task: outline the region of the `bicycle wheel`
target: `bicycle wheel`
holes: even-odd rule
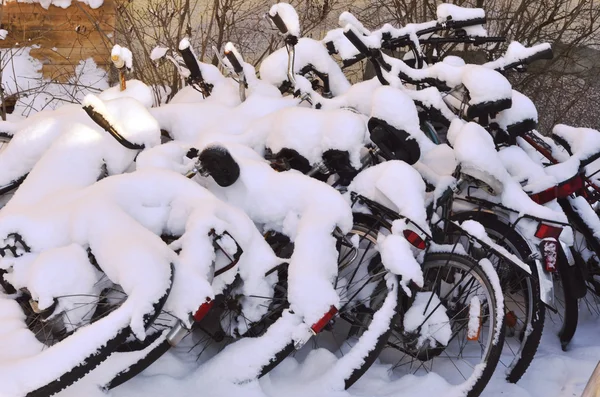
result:
[[[56,374],[55,380],[42,385],[38,382],[32,383],[34,390],[28,392],[26,397],[46,397],[54,395],[82,378],[99,365],[130,337],[131,331],[128,325],[124,325],[112,333],[103,331],[107,324],[111,324],[111,315],[118,315],[119,310],[129,299],[119,286],[114,284],[104,275],[96,285],[97,289],[103,291],[96,295],[79,295],[57,296],[54,305],[45,310],[39,310],[36,303],[26,291],[22,291],[10,304],[15,305],[23,312],[27,328],[41,344],[41,350],[37,355],[42,356],[47,352],[60,352],[63,346],[68,350],[71,336],[77,340],[82,340],[93,335],[96,348],[92,348],[86,345],[86,352],[87,356],[71,369]],[[173,272],[171,268],[171,278],[168,288],[152,307],[143,317],[145,327],[150,327],[166,301],[170,291]],[[62,309],[60,303],[63,298],[69,298],[69,305],[66,309]]]
[[[392,370],[397,375],[414,375],[419,376],[434,372],[459,389],[467,396],[477,396],[482,392],[492,375],[499,361],[502,351],[505,336],[502,293],[494,287],[498,281],[491,265],[486,269],[470,257],[445,253],[435,253],[426,255],[423,266],[424,286],[417,295],[414,302],[404,314],[403,320],[395,323],[387,348],[381,355],[382,361],[393,363]]]
[[[532,362],[540,343],[543,331],[546,311],[540,296],[538,270],[534,262],[528,259],[532,257],[532,252],[528,244],[519,233],[499,220],[496,215],[480,212],[457,215],[463,220],[468,217],[482,224],[490,238],[499,245],[505,248],[528,265],[532,275],[528,278],[521,272],[514,269],[512,265],[493,254],[485,252],[476,253],[470,246],[466,251],[478,258],[487,257],[493,264],[498,274],[504,297],[506,322],[506,335],[503,354],[499,363],[506,368],[506,380],[512,383],[518,382]]]
[[[357,223],[347,237],[352,243],[343,242],[339,247],[339,272],[334,284],[341,298],[340,308],[337,313],[321,332],[312,338],[300,349],[296,351],[293,339],[273,356],[269,363],[262,368],[259,377],[266,375],[290,355],[301,361],[315,348],[325,348],[338,358],[340,365],[334,369],[336,375],[343,379],[345,389],[353,384],[364,374],[377,358],[391,332],[389,325],[397,314],[399,304],[397,279],[387,280],[387,272],[384,268],[376,248],[378,230],[368,223]],[[256,336],[264,334],[270,326],[278,320],[285,309],[289,307],[286,294],[286,271],[281,268],[275,294],[267,313],[260,322],[252,324],[248,329],[249,336]],[[360,337],[368,331],[370,339],[368,343],[361,343]],[[376,329],[369,329],[378,313]]]
[[[377,236],[379,231],[376,224],[356,223],[346,237],[353,244],[342,243],[339,250],[338,275],[334,285],[340,297],[340,307],[337,314],[322,332],[312,337],[309,342],[292,355],[298,360],[303,361],[313,349],[326,349],[337,357],[340,370],[337,374],[344,378],[345,389],[351,387],[372,365],[385,345],[391,333],[390,325],[396,318],[402,297],[395,276],[391,282],[386,278],[390,275],[382,264],[380,255],[377,249]],[[365,345],[361,345],[361,337],[368,331],[376,336]],[[378,314],[380,324],[375,324],[374,316]],[[345,366],[350,363],[350,368]]]

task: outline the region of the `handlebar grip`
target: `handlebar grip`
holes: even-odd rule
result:
[[[356,34],[353,27],[350,25],[344,30],[344,34],[349,41],[356,47],[359,52],[368,57],[370,56],[370,51],[369,49],[364,43]]]
[[[197,61],[195,57],[191,51],[189,47],[183,49],[178,49],[184,61],[186,66],[190,72],[190,78],[197,81],[202,79],[202,75]]]
[[[473,26],[482,25],[486,24],[488,18],[484,17],[480,17],[482,18],[476,18],[465,20],[448,20],[446,23],[447,27],[454,29],[460,29],[466,27]]]
[[[234,52],[225,50],[225,55],[231,64],[234,70],[238,75],[242,73],[243,72],[243,68],[237,57]]]
[[[269,13],[267,14],[272,21],[282,34],[286,34],[288,33],[288,29],[285,23],[281,17],[278,13],[275,13],[275,15],[272,15]]]
[[[539,60],[549,60],[553,58],[553,52],[552,48],[548,48],[532,55],[524,60],[524,63],[528,64]]]
[[[325,43],[325,45],[328,51],[329,55],[337,54],[338,52],[337,48],[336,48],[334,43],[331,41],[329,41]]]

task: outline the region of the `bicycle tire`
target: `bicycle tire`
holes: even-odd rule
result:
[[[392,331],[390,327],[387,331],[380,335],[373,348],[364,359],[362,363],[358,368],[354,368],[352,372],[348,375],[344,381],[345,389],[349,388],[368,370],[378,357],[382,350],[384,349]],[[362,233],[367,232],[372,234],[377,222],[384,227],[380,220],[361,214],[354,214],[355,222],[350,234],[354,232]],[[291,342],[275,355],[268,365],[262,368],[259,378],[265,375],[272,370],[284,360],[295,352],[294,344]],[[391,321],[397,321],[399,309],[401,305],[401,292],[399,287],[394,291],[388,291],[388,293],[397,293],[398,297],[395,310],[395,314]]]
[[[562,326],[558,334],[561,344],[562,351],[566,351],[577,330],[579,314],[579,309],[578,300],[570,287],[574,284],[571,274],[569,270],[569,265],[566,257],[562,250],[558,250],[558,254],[557,269],[560,276],[560,284],[563,290],[564,310]]]
[[[531,257],[532,252],[526,241],[515,229],[510,227],[493,214],[482,212],[459,213],[456,217],[461,220],[472,219],[482,224],[489,236],[498,243],[499,238],[506,240],[509,244],[500,244],[528,265],[531,272],[530,281],[525,284],[530,290],[529,295],[532,299],[530,311],[527,315],[527,321],[524,328],[532,331],[523,337],[520,350],[515,353],[516,358],[507,369],[506,380],[511,383],[517,383],[525,373],[533,360],[541,341],[546,313],[546,308],[540,297],[539,278],[537,267],[533,262],[526,259]],[[503,291],[505,297],[508,295]]]
[[[478,396],[482,393],[492,376],[499,362],[503,347],[505,335],[505,326],[500,326],[495,328],[494,338],[497,338],[497,343],[493,344],[489,350],[486,361],[486,365],[483,371],[477,380],[472,385],[468,391],[464,390],[467,397],[474,397]],[[474,259],[468,256],[445,253],[433,253],[426,255],[423,266],[424,270],[432,261],[439,261],[447,263],[452,261],[462,263],[462,265],[472,269],[484,282],[489,291],[503,293],[500,291],[496,291],[493,284],[481,266],[473,263]],[[497,309],[496,293],[490,294],[490,296],[493,301],[492,303]],[[504,323],[504,316],[502,321]]]
[[[108,358],[120,345],[124,343],[131,333],[131,327],[127,326],[119,330],[115,336],[103,342],[96,351],[92,353],[79,364],[53,381],[45,385],[27,393],[25,397],[48,397],[58,393],[70,386],[84,377]],[[147,328],[153,323],[162,309],[169,295],[173,280],[174,268],[171,263],[171,272],[169,286],[161,298],[152,306],[152,310],[144,315],[144,323]]]

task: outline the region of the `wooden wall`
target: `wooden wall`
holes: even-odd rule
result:
[[[13,1],[0,6],[0,20],[2,28],[9,32],[5,40],[0,40],[0,48],[23,47],[39,44],[40,48],[32,49],[30,55],[43,63],[43,77],[65,82],[73,73],[80,60],[84,60],[90,57],[100,66],[107,68],[110,62],[110,52],[112,45],[116,21],[116,0],[104,0],[104,4],[96,10],[77,0],[73,0],[71,6],[65,9],[51,5],[47,10],[36,3],[21,3]]]

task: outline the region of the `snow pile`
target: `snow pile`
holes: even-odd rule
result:
[[[66,103],[78,103],[89,93],[98,93],[108,87],[108,77],[106,71],[98,67],[92,58],[81,61],[74,69],[74,74],[68,79],[67,84],[56,83],[51,80],[43,78],[41,71],[43,65],[40,61],[30,56],[30,52],[33,47],[23,47],[25,48],[4,49],[0,50],[1,66],[3,73],[3,86],[5,90],[5,95],[15,94],[19,96],[13,114],[6,115],[9,121],[16,121],[40,111],[58,108]]]
[[[529,156],[525,151],[518,146],[510,146],[502,149],[498,152],[501,160],[506,169],[513,177],[517,182],[523,186],[523,190],[529,193],[537,193],[557,185],[559,181],[554,177],[546,173],[545,168],[533,160]]]
[[[409,134],[411,138],[416,140],[421,150],[425,152],[434,148],[435,144],[428,138],[420,128],[419,117],[416,106],[407,91],[400,90],[389,86],[382,86],[374,92],[372,99],[371,117],[383,120],[392,126]]]
[[[133,80],[127,80],[126,85],[126,89],[123,91],[120,90],[120,85],[117,85],[105,90],[97,96],[104,101],[109,100],[126,97],[135,99],[147,108],[153,107],[154,101],[154,95],[151,88],[139,80],[131,79]]]
[[[462,172],[487,183],[499,197],[503,205],[514,210],[518,213],[523,213],[550,220],[567,223],[565,215],[534,203],[522,189],[520,185],[509,175],[496,150],[492,138],[482,127],[475,123],[465,123],[459,120],[454,120],[451,125],[447,136],[455,151],[456,159],[460,163]]]
[[[300,38],[295,48],[294,73],[297,74],[306,66],[311,65],[319,72],[328,74],[330,87],[331,91],[334,96],[341,95],[350,88],[350,84],[341,69],[333,58],[329,54],[321,42],[308,38]],[[263,80],[278,87],[287,80],[287,74],[288,54],[285,48],[280,48],[271,54],[262,61],[259,70],[260,75]]]
[[[56,131],[51,131],[41,140],[33,141],[44,146],[35,147],[27,164],[33,166],[28,176],[7,206],[36,203],[41,201],[47,194],[81,188],[92,184],[103,176],[104,171],[109,175],[124,173],[131,167],[138,152],[124,147],[105,131],[99,128],[91,128],[81,122],[64,125],[65,130],[58,136]],[[96,111],[101,113],[120,134],[131,142],[150,147],[160,144],[160,131],[157,123],[149,114],[145,107],[134,99],[125,97],[103,102],[98,97],[90,96],[85,99]],[[11,142],[0,156],[1,160],[14,143],[21,144],[13,150],[16,154],[29,140]],[[11,158],[16,164],[20,164],[17,158]],[[22,152],[27,152],[27,145]],[[21,167],[19,171],[27,170]]]
[[[447,345],[452,335],[452,330],[450,320],[446,313],[446,309],[435,292],[418,292],[415,297],[414,301],[404,316],[404,328],[406,332],[418,332],[419,336],[417,346],[419,348],[425,346],[434,347]]]
[[[469,105],[483,104],[487,102],[492,102],[506,99],[511,100],[513,92],[510,82],[500,73],[478,65],[466,65],[462,67],[461,81],[469,91]]]
[[[361,150],[366,140],[366,126],[362,117],[346,110],[319,110],[293,107],[283,109],[259,120],[251,126],[249,133],[259,137],[267,135],[263,143],[275,154],[285,148],[293,149],[308,160],[311,166],[321,162],[323,153],[331,149],[349,152],[351,165],[357,169],[361,167]]]
[[[512,106],[508,109],[506,109],[498,113],[494,120],[498,123],[499,127],[505,131],[509,131],[511,127],[515,126],[526,121],[532,121],[537,123],[538,117],[537,109],[531,100],[526,96],[517,91],[512,90]]]

